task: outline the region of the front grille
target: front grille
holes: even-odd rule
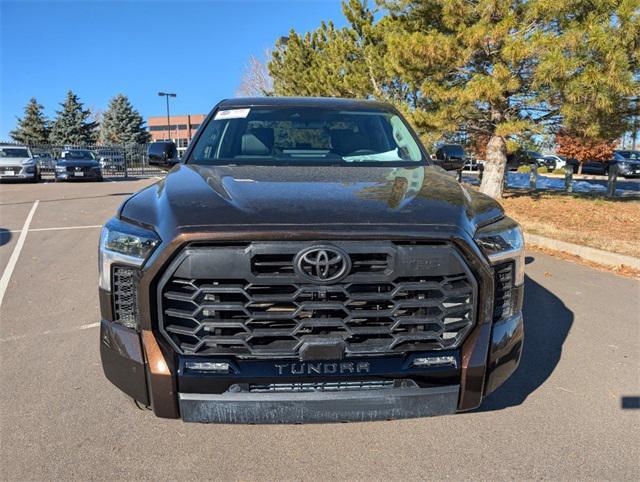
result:
[[[293,274],[293,264],[295,254],[263,254],[257,255],[252,258],[252,272],[257,275],[289,275]],[[389,269],[391,258],[390,253],[380,252],[378,253],[354,253],[351,255],[352,267],[351,273],[380,273]]]
[[[328,340],[343,342],[346,355],[391,354],[417,350],[444,349],[457,346],[474,324],[476,283],[470,273],[453,248],[442,246],[404,247],[386,243],[380,249],[367,252],[354,248],[367,243],[341,243],[352,259],[352,271],[342,282],[326,285],[306,283],[296,278],[291,262],[296,252],[305,247],[304,242],[288,246],[289,253],[262,252],[278,248],[278,244],[256,247],[207,248],[187,250],[164,277],[159,289],[159,317],[161,330],[177,351],[186,354],[209,355],[234,355],[244,357],[298,357],[305,343]],[[435,260],[429,263],[428,254]],[[230,271],[220,264],[228,264]],[[225,273],[226,277],[214,276]]]
[[[115,266],[112,272],[112,292],[114,321],[127,327],[132,328],[137,328],[138,313],[137,298],[137,271],[131,268]]]

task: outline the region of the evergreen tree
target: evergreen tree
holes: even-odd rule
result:
[[[61,104],[62,110],[57,112],[57,116],[53,123],[50,136],[50,142],[60,144],[87,144],[94,143],[97,137],[96,134],[97,123],[89,121],[91,114],[90,110],[85,110],[77,95],[68,90],[66,101]]]
[[[150,135],[144,126],[144,121],[142,117],[133,107],[126,96],[121,93],[111,99],[107,110],[102,116],[99,140],[103,143],[125,144],[134,143],[142,144],[150,141]]]
[[[465,132],[473,144],[484,143],[487,162],[481,190],[497,199],[501,196],[508,144],[527,139],[536,134],[553,134],[559,127],[581,136],[609,139],[620,135],[626,129],[630,100],[638,96],[639,22],[636,0],[574,0],[567,2],[552,0],[377,0],[384,14],[376,21],[365,0],[351,0],[342,6],[349,25],[341,30],[323,22],[316,31],[302,35],[292,31],[286,42],[278,43],[269,66],[276,93],[280,95],[329,95],[355,97],[375,97],[392,101],[406,113],[423,138],[428,141]]]
[[[343,3],[342,10],[349,23],[348,27],[337,29],[331,20],[327,23],[323,22],[317,30],[303,35],[291,30],[288,36],[277,43],[268,66],[276,95],[293,95],[368,98],[372,96],[383,97],[393,97],[394,86],[386,81],[384,67],[380,61],[384,57],[385,45],[380,29],[375,27],[373,13],[364,3],[356,0]]]
[[[556,131],[560,127],[589,137],[608,139],[617,137],[626,127],[624,112],[628,110],[628,100],[637,87],[633,80],[635,51],[638,40],[638,15],[632,6],[633,1],[577,0],[562,2],[551,0],[453,0],[390,0],[385,3],[392,17],[387,30],[388,49],[385,61],[389,71],[421,93],[412,119],[421,130],[448,133],[461,129],[487,139],[485,173],[480,190],[495,198],[501,198],[508,140],[522,140],[533,135]]]
[[[43,106],[37,102],[36,98],[32,97],[26,106],[24,112],[24,118],[18,118],[17,128],[13,130],[9,133],[13,140],[22,144],[31,145],[42,144],[48,142],[50,128],[47,120],[43,112]]]

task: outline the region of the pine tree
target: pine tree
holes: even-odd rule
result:
[[[16,129],[11,131],[10,135],[14,141],[31,146],[39,144],[43,144],[48,141],[50,129],[48,121],[43,112],[43,106],[37,102],[36,98],[32,97],[24,109],[24,117],[18,120]]]
[[[567,2],[548,0],[378,0],[385,14],[376,21],[364,1],[351,0],[342,6],[349,25],[339,31],[330,22],[307,34],[290,33],[288,40],[277,45],[269,66],[276,93],[282,95],[330,95],[354,97],[375,97],[391,101],[404,111],[425,140],[436,140],[464,131],[473,144],[484,142],[487,162],[481,190],[495,198],[501,197],[508,145],[525,142],[534,135],[553,134],[561,127],[585,138],[614,139],[627,129],[631,100],[638,97],[640,20],[637,13],[637,0],[574,0]]]
[[[97,123],[89,121],[91,114],[90,110],[85,110],[77,95],[68,90],[66,101],[61,104],[62,110],[58,111],[51,130],[50,139],[51,143],[80,145],[94,143],[96,140],[96,133]]]
[[[107,111],[102,116],[99,139],[101,143],[124,144],[135,143],[140,144],[147,143],[150,139],[150,135],[144,126],[144,121],[142,117],[133,107],[126,96],[122,94],[118,94],[110,100]]]
[[[575,0],[569,3],[546,0],[481,0],[472,2],[435,0],[392,0],[386,3],[394,19],[390,24],[386,62],[390,71],[422,93],[413,120],[421,129],[447,133],[461,128],[487,138],[487,160],[481,190],[495,198],[501,197],[508,141],[555,130],[562,127],[589,137],[603,139],[616,138],[625,128],[625,115],[629,98],[637,87],[633,80],[633,50],[637,49],[638,17],[629,2],[612,2],[608,0]]]
[[[394,86],[385,82],[384,66],[380,62],[385,52],[385,46],[380,29],[375,28],[373,12],[363,3],[357,0],[350,0],[342,5],[343,13],[349,22],[349,26],[341,29],[336,28],[333,22],[322,22],[319,28],[310,33],[300,34],[291,29],[288,36],[277,43],[268,66],[276,95],[294,95],[365,98],[373,96],[382,97],[393,97]]]

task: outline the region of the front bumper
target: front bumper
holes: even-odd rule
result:
[[[255,393],[248,392],[215,394],[201,394],[179,393],[179,403],[182,419],[187,422],[228,423],[308,423],[381,420],[422,417],[449,414],[456,412],[459,393],[459,385],[441,387],[425,388],[398,388],[330,393],[325,392]]]
[[[467,378],[462,386],[463,377],[459,368],[434,368],[427,370],[409,369],[410,361],[421,354],[416,353],[397,359],[380,359],[372,364],[370,377],[377,380],[402,378],[413,381],[408,387],[397,387],[375,390],[257,393],[246,390],[249,382],[299,381],[304,378],[276,377],[269,361],[236,362],[232,374],[218,375],[185,373],[182,367],[184,359],[174,365],[181,368],[172,373],[168,368],[168,351],[163,353],[153,332],[143,332],[142,336],[135,331],[106,320],[101,321],[100,350],[104,372],[107,378],[125,393],[142,404],[151,407],[157,416],[169,418],[180,418],[189,422],[228,423],[305,423],[384,420],[443,415],[476,408],[479,403],[470,406],[465,401],[464,389],[470,392],[479,389],[483,396],[488,395],[504,382],[517,368],[522,350],[524,333],[522,313],[495,324],[488,340],[485,381]],[[331,378],[347,382],[351,378],[344,376]],[[463,362],[456,353],[457,361]]]
[[[625,177],[640,177],[640,164],[618,164],[618,174]]]
[[[102,171],[87,171],[80,173],[83,175],[76,175],[79,173],[73,172],[62,172],[56,171],[55,176],[56,180],[64,180],[68,181],[73,180],[97,180],[102,179]]]
[[[25,167],[21,166],[7,167],[0,167],[0,180],[32,180],[36,179],[38,171],[35,167]]]

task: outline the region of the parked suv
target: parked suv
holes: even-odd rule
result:
[[[128,198],[101,231],[99,293],[101,309],[100,351],[105,376],[140,405],[151,407],[157,416],[200,422],[262,423],[321,422],[388,419],[445,414],[474,409],[517,368],[523,344],[522,308],[524,273],[522,230],[495,201],[463,186],[432,162],[410,126],[392,106],[368,100],[269,98],[224,100],[213,109],[179,163],[174,143],[151,144],[148,154],[152,163],[171,170],[165,178]]]
[[[614,150],[613,159],[603,161],[593,160],[583,162],[582,171],[583,174],[608,175],[612,165],[617,165],[619,175],[626,178],[640,177],[640,151],[626,150]],[[567,161],[567,165],[572,165],[574,173],[578,173],[580,164],[578,160],[572,159]]]
[[[530,150],[519,150],[507,155],[507,164],[506,166],[507,170],[517,170],[521,166],[527,166],[529,167],[534,164],[539,167],[544,166],[550,168],[550,164],[545,160],[543,155],[536,151]]]
[[[94,153],[87,149],[67,149],[62,151],[60,158],[56,161],[55,170],[55,181],[86,180],[103,181],[102,169],[100,164],[96,159]]]
[[[12,144],[0,144],[0,179],[4,180],[8,179],[13,180],[27,180],[33,182],[37,182],[41,179],[40,165],[27,146]]]
[[[96,153],[97,157],[102,169],[107,170],[123,171],[125,168],[125,161],[124,150],[119,148],[97,148]]]
[[[624,150],[618,150],[614,152],[614,161],[617,165],[618,169],[618,174],[626,178],[640,177],[640,151]]]

